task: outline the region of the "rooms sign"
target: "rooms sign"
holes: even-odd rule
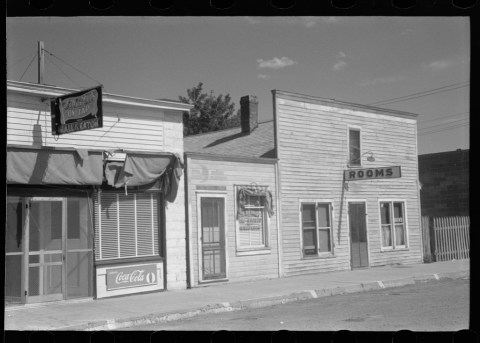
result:
[[[365,169],[350,169],[344,171],[344,180],[348,181],[363,180],[373,179],[396,178],[401,178],[401,170],[400,166],[394,166],[392,167],[369,168]]]

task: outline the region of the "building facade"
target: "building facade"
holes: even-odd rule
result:
[[[275,143],[279,167],[279,189],[283,271],[285,276],[339,270],[344,270],[399,263],[422,263],[422,252],[417,154],[417,126],[415,114],[360,105],[287,92],[274,90]]]
[[[251,280],[266,278],[278,278],[280,274],[280,244],[278,215],[276,211],[278,203],[276,176],[277,161],[274,157],[273,130],[273,122],[257,123],[257,98],[247,96],[241,99],[242,127],[185,137],[185,146],[187,210],[187,224],[189,235],[189,280],[192,287],[198,286],[214,282],[229,282]]]
[[[421,199],[422,215],[432,217],[469,216],[469,150],[459,150],[453,151],[419,155],[419,173],[421,185]]]
[[[7,81],[7,202],[5,295],[7,302],[28,303],[91,297],[97,298],[186,287],[185,202],[182,174],[183,136],[182,111],[189,110],[192,106],[172,101],[148,100],[104,93],[101,99],[103,125],[92,129],[59,134],[52,119],[51,100],[64,98],[63,124],[71,127],[82,127],[82,116],[92,109],[84,105],[89,101],[86,95],[68,98],[68,94],[77,94],[75,90],[45,85]]]

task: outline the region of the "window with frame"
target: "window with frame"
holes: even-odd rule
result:
[[[268,216],[265,201],[265,197],[260,195],[246,195],[242,200],[242,205],[237,214],[237,248],[240,250],[244,249],[247,250],[264,248],[268,247]],[[240,187],[236,189],[239,193]]]
[[[159,198],[161,194],[157,192],[131,193],[127,194],[118,192],[100,191],[95,200],[96,215],[95,213],[96,260],[103,260],[142,257],[150,257],[160,256],[159,239],[159,226],[160,221],[159,214]]]
[[[360,166],[361,164],[361,156],[360,135],[360,130],[358,129],[349,129],[349,165],[352,166]]]
[[[382,243],[382,248],[405,248],[407,245],[405,215],[405,209],[404,202],[398,202],[392,201],[390,202],[380,202],[381,227]]]
[[[331,213],[332,208],[330,203],[301,203],[302,232],[303,244],[302,248],[304,257],[313,256],[317,256],[324,253],[333,253],[332,244],[332,218]]]

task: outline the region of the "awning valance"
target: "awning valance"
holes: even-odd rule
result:
[[[7,147],[7,184],[54,185],[101,185],[103,176],[103,157],[101,151],[79,150],[36,149],[34,148],[21,148]]]
[[[126,157],[124,162],[114,161],[106,161],[105,166],[105,176],[108,184],[114,188],[143,186],[151,184],[156,181],[160,181],[162,190],[163,190],[167,201],[172,202],[175,200],[180,180],[182,174],[183,164],[181,158],[178,154],[165,153],[161,154],[149,154],[143,153],[127,152]]]
[[[256,196],[261,198],[262,204],[265,208],[270,218],[274,213],[273,202],[273,198],[272,194],[266,187],[252,186],[243,186],[238,189],[237,197],[238,209],[237,214],[241,214],[242,211],[244,211],[248,196]]]

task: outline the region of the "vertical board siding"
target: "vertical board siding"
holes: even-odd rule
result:
[[[197,205],[197,192],[208,196],[207,192],[195,189],[197,185],[222,186],[227,190],[217,192],[220,194],[226,194],[226,245],[228,281],[239,281],[278,277],[278,261],[276,208],[275,173],[274,164],[264,164],[226,161],[209,161],[192,158],[189,159],[188,166],[190,174],[188,178],[188,190],[191,213],[190,232],[193,279],[192,284],[197,286],[201,272],[199,268],[199,235]],[[269,242],[270,252],[267,254],[243,256],[237,255],[235,201],[236,203],[235,185],[246,185],[254,183],[260,186],[267,186],[272,193],[275,213],[270,219],[269,234]],[[214,195],[216,191],[209,191]]]
[[[469,255],[470,247],[469,233],[470,227],[470,221],[468,216],[463,216],[461,217],[447,217],[433,218],[433,225],[435,248],[434,254],[436,261],[449,261],[457,259],[467,259],[471,256]]]
[[[10,96],[7,103],[7,144],[38,146],[63,147],[106,149],[118,149],[152,151],[162,151],[164,147],[164,122],[165,118],[164,111],[140,108],[121,107],[109,104],[104,104],[103,109],[104,114],[103,121],[103,128],[81,131],[54,137],[51,132],[51,118],[49,101],[41,102],[38,97],[15,94]],[[177,141],[182,141],[182,137],[175,137]]]
[[[296,101],[284,99],[277,95],[276,105],[279,159],[281,175],[281,221],[284,270],[286,276],[324,271],[350,269],[350,259],[348,221],[348,201],[366,201],[367,219],[367,234],[370,266],[383,265],[393,263],[411,263],[420,262],[422,254],[420,219],[418,213],[416,137],[416,124],[415,120],[391,116],[323,106],[307,103],[303,100]],[[299,207],[299,200],[333,199],[334,216],[333,228],[334,258],[302,258]],[[394,179],[379,179],[348,182],[348,189],[343,189],[343,172],[347,169],[348,149],[348,129],[349,125],[361,129],[361,152],[372,151],[375,158],[375,162],[362,161],[362,168],[401,166],[402,177]],[[401,201],[405,203],[408,244],[407,249],[386,251],[381,249],[381,236],[379,210],[380,200],[391,201]]]

